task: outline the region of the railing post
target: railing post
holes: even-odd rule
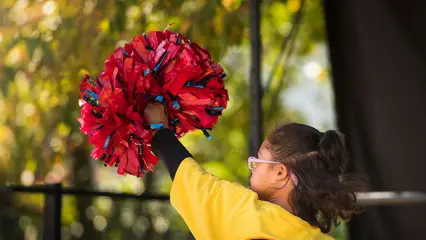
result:
[[[43,240],[61,240],[61,219],[62,197],[62,184],[56,184],[46,185],[50,193],[46,194],[45,193],[44,214],[44,225]]]

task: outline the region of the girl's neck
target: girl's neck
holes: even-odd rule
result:
[[[289,212],[294,215],[295,214],[288,200],[289,200],[289,193],[286,192],[288,191],[280,191],[273,195],[268,201],[275,204],[280,206]]]

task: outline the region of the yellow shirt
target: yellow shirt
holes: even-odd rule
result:
[[[218,178],[208,173],[195,161],[191,158],[186,158],[179,166],[173,181],[170,195],[171,203],[173,206],[183,218],[194,236],[198,240],[241,240],[260,239],[289,240],[313,239],[317,240],[328,239],[332,239],[331,237],[322,233],[319,228],[313,227],[305,221],[293,215],[278,205],[268,202],[259,200],[257,194],[251,190],[236,183],[218,179]]]

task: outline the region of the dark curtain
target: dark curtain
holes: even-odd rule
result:
[[[373,191],[426,191],[426,1],[400,0],[323,0],[334,85],[338,127],[347,135],[356,169],[367,173]],[[360,216],[349,223],[350,240],[367,239],[426,239],[426,205],[406,205],[408,206],[370,207]]]

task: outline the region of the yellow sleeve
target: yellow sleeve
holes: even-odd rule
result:
[[[258,200],[256,193],[236,183],[218,179],[218,178],[208,173],[196,162],[191,158],[186,158],[180,165],[174,178],[170,195],[171,203],[176,210],[183,218],[196,239],[205,240],[216,239],[220,240],[269,239],[304,239],[308,233],[307,229],[301,228],[300,221],[293,221],[294,216],[282,209],[276,205]]]

